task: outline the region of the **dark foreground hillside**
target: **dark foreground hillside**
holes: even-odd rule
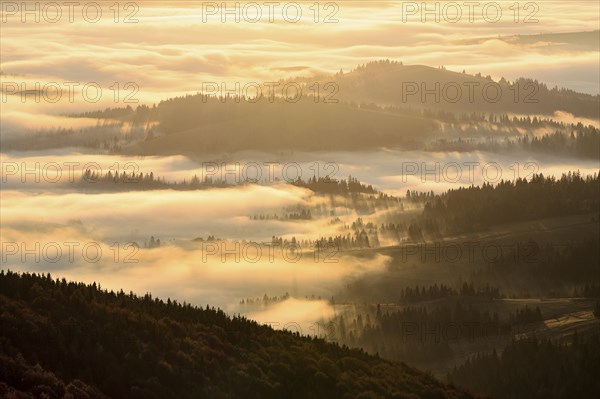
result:
[[[592,332],[581,336],[576,333],[565,342],[558,343],[547,340],[541,340],[534,337],[512,342],[499,354],[495,351],[487,354],[480,354],[470,359],[466,363],[455,369],[449,376],[451,380],[492,395],[496,398],[532,399],[539,398],[547,399],[596,398],[600,397],[600,379],[598,379],[598,361],[600,357],[600,336],[597,328]],[[596,311],[597,317],[600,317],[600,312]]]
[[[269,328],[239,317],[231,318],[219,310],[194,308],[189,305],[155,299],[149,295],[138,297],[132,294],[106,292],[95,286],[53,280],[48,276],[8,273],[1,271],[0,276],[0,398],[178,398],[471,398],[470,394],[439,382],[432,377],[405,365],[386,361],[359,351]]]

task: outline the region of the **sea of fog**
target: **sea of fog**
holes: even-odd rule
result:
[[[533,173],[558,176],[569,170],[590,174],[598,172],[599,162],[522,154],[398,152],[394,151],[265,154],[248,152],[204,159],[192,159],[182,156],[138,158],[92,154],[64,150],[44,153],[5,153],[1,155],[2,269],[44,272],[78,281],[98,282],[105,288],[151,294],[164,298],[169,297],[199,305],[210,304],[235,313],[239,312],[279,328],[300,328],[305,333],[315,329],[315,322],[329,318],[335,310],[327,301],[335,291],[352,278],[385,269],[388,259],[382,255],[367,260],[339,254],[329,263],[306,252],[300,257],[277,249],[270,253],[266,247],[222,247],[214,253],[192,239],[211,235],[219,238],[266,243],[274,236],[316,239],[336,232],[327,217],[301,221],[279,220],[255,220],[252,216],[319,204],[322,198],[288,183],[299,177],[306,179],[315,176],[345,179],[350,175],[387,193],[402,196],[409,190],[442,192],[450,188],[529,176]],[[140,191],[133,183],[127,192],[80,191],[70,183],[80,180],[82,170],[91,168],[100,171],[152,172],[168,181],[189,180],[194,175],[240,183],[257,180],[257,184],[242,184],[232,187],[190,191],[162,190]],[[247,297],[279,296],[289,293],[290,299],[263,307],[240,307],[239,302]],[[143,248],[151,236],[161,239],[161,247]],[[340,213],[344,223],[351,223],[358,215]],[[222,250],[233,252],[223,258]],[[132,241],[140,244],[141,248],[131,246]]]

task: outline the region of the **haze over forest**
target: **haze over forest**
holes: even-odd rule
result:
[[[31,3],[1,2],[0,235],[0,397],[13,398],[540,398],[597,398],[600,354],[600,7],[596,2],[495,2],[469,9],[455,2],[432,4],[392,1],[293,2],[269,7],[253,3],[173,2],[144,0],[130,3],[101,2],[59,7],[59,19],[51,2]]]

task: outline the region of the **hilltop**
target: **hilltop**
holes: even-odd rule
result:
[[[599,119],[598,108],[600,104],[600,97],[556,87],[551,89],[544,83],[534,79],[522,78],[511,81],[502,78],[496,81],[490,75],[468,74],[463,71],[452,71],[442,67],[434,67],[422,65],[405,65],[399,61],[381,60],[362,65],[347,73],[339,72],[333,76],[321,77],[320,80],[335,83],[339,89],[337,96],[342,100],[390,106],[398,106],[438,110],[456,113],[472,113],[482,112],[548,115],[552,115],[557,111],[564,111],[579,117]],[[518,38],[523,41],[527,38]]]

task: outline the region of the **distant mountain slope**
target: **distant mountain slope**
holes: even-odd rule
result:
[[[404,65],[400,63],[387,60],[374,62],[359,67],[349,73],[339,73],[331,77],[320,77],[323,82],[335,82],[339,88],[338,98],[348,101],[371,102],[382,105],[407,106],[420,108],[435,109],[461,113],[484,112],[552,115],[556,111],[566,111],[576,116],[599,119],[600,96],[593,96],[564,89],[549,89],[544,83],[529,79],[520,79],[510,84],[506,81],[495,82],[489,77],[456,72],[422,65]],[[518,40],[528,40],[523,37]]]
[[[477,39],[464,40],[463,43],[481,43],[490,40],[501,40],[508,43],[526,45],[532,45],[539,49],[542,45],[547,51],[565,50],[576,51],[600,51],[600,30],[593,30],[595,31],[583,32],[547,33],[532,35],[520,35],[496,37],[489,37]]]
[[[363,65],[348,73],[340,72],[334,75],[292,79],[278,82],[274,98],[265,83],[261,98],[233,96],[222,97],[197,94],[171,98],[151,107],[146,106],[108,109],[73,116],[127,121],[138,127],[132,136],[114,151],[139,155],[200,155],[247,150],[272,151],[345,151],[387,148],[415,149],[434,139],[447,139],[449,135],[487,138],[495,134],[502,138],[544,129],[571,134],[576,128],[551,120],[557,111],[567,112],[581,120],[580,130],[590,122],[586,119],[600,120],[600,97],[563,89],[548,89],[545,84],[528,79],[494,82],[490,76],[472,75],[419,65],[406,66],[399,62],[384,60]],[[281,92],[287,83],[303,90],[299,100],[291,99],[298,92],[294,89],[284,97]],[[105,148],[116,147],[99,133],[87,141],[105,141]],[[11,146],[18,149],[18,143]]]
[[[162,398],[454,398],[472,398],[464,391],[441,383],[428,375],[404,365],[386,361],[359,351],[269,328],[242,318],[230,318],[221,311],[195,308],[169,301],[165,303],[148,295],[139,298],[131,294],[106,292],[93,285],[69,283],[42,276],[0,272],[0,396],[4,398]]]
[[[435,128],[436,123],[421,117],[359,108],[341,104],[315,103],[311,98],[295,103],[291,103],[280,100],[273,102],[266,100],[256,103],[228,100],[225,104],[216,99],[205,100],[201,95],[173,99],[162,102],[157,108],[160,131],[167,134],[141,143],[143,153],[149,154],[192,153],[207,153],[213,151],[229,151],[253,149],[266,151],[283,149],[306,150],[350,150],[388,146],[397,146],[409,143],[413,140],[426,138]]]
[[[409,148],[415,143],[430,139],[440,131],[435,112],[450,112],[456,114],[505,114],[552,115],[557,111],[565,111],[580,117],[599,119],[600,96],[593,96],[562,89],[549,89],[542,83],[522,78],[516,82],[494,82],[490,77],[476,76],[420,65],[405,66],[400,63],[386,60],[369,63],[350,72],[314,78],[301,78],[279,83],[294,83],[303,87],[305,94],[315,92],[309,88],[317,80],[321,88],[333,81],[338,91],[321,90],[319,99],[306,95],[298,102],[285,101],[280,98],[272,101],[265,97],[256,102],[229,98],[225,101],[199,94],[175,98],[161,102],[152,112],[152,118],[159,122],[157,129],[161,134],[141,143],[142,154],[191,154],[252,149],[267,151],[287,149],[304,150],[351,150],[384,147],[400,147]],[[325,95],[338,103],[324,103]]]

